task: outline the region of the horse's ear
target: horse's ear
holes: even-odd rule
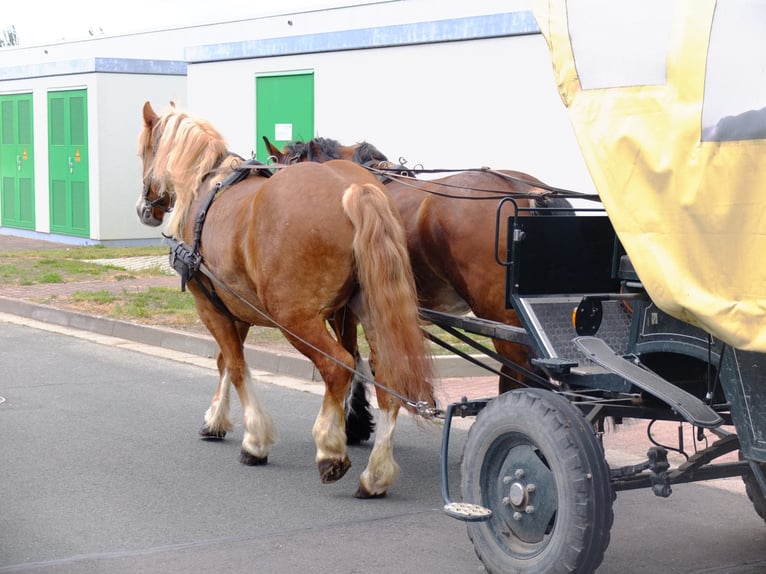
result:
[[[284,153],[271,143],[267,136],[261,136],[266,146],[269,156],[275,157],[278,163],[283,163],[286,157]]]
[[[145,126],[150,128],[154,126],[154,125],[158,119],[157,115],[154,111],[149,101],[146,101],[143,107],[143,117]]]
[[[175,109],[177,106],[175,99],[170,101],[170,106]]]
[[[331,159],[323,152],[322,148],[315,138],[308,142],[308,152],[306,155],[306,160],[311,161],[321,162],[327,159]]]

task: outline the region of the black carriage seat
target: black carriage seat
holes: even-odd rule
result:
[[[510,289],[516,294],[533,296],[572,293],[614,293],[619,291],[620,279],[615,273],[615,257],[623,252],[610,221],[606,216],[564,216],[551,215],[543,217],[520,217],[515,220],[522,233],[523,240],[515,242],[512,248],[514,252],[514,284]]]

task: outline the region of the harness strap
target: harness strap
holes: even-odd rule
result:
[[[213,284],[211,282],[211,290],[206,286],[199,276],[199,274],[195,274],[193,278],[196,284],[211,303],[222,313],[235,321],[243,323],[247,323],[236,316],[228,309],[223,301],[217,293]]]
[[[185,291],[187,282],[195,275],[201,264],[201,256],[198,251],[189,249],[187,245],[170,236],[163,234],[163,236],[170,245],[169,260],[170,265],[179,275],[181,279],[181,292]]]
[[[256,169],[258,174],[269,179],[274,173],[262,163],[255,159],[251,159],[240,163],[232,168],[232,172],[223,180],[215,184],[204,201],[195,222],[193,242],[191,247],[173,237],[163,234],[163,236],[170,245],[169,261],[171,266],[179,275],[181,279],[181,290],[185,291],[189,280],[194,279],[199,288],[217,309],[232,319],[243,322],[230,312],[216,292],[213,283],[210,289],[202,282],[197,273],[202,265],[202,256],[200,252],[201,234],[209,209],[221,190],[244,180]],[[233,155],[242,160],[242,157],[229,153],[222,157],[216,165],[217,168],[226,156]]]
[[[213,283],[209,289],[201,279],[198,272],[203,265],[201,256],[198,250],[189,248],[185,243],[181,242],[174,238],[163,234],[163,236],[170,245],[169,261],[171,266],[179,275],[181,279],[181,292],[186,291],[186,285],[190,280],[194,280],[197,285],[209,301],[221,312],[233,320],[245,323],[231,312],[217,293]],[[203,271],[202,275],[207,275]]]

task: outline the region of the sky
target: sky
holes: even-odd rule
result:
[[[338,0],[279,0],[275,2],[266,2],[262,0],[227,0],[220,2],[197,0],[132,0],[116,3],[105,0],[4,0],[0,16],[0,30],[4,30],[14,24],[21,47],[63,40],[80,39],[99,34],[112,35],[146,30],[242,19],[249,17],[295,9],[299,9],[339,4]]]

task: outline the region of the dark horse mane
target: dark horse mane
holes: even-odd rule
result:
[[[356,146],[353,161],[364,165],[373,162],[389,162],[388,158],[373,145],[367,142],[363,141]]]
[[[285,151],[290,163],[305,161],[321,162],[336,159],[342,159],[341,149],[345,148],[337,140],[323,137],[317,137],[307,142],[301,141],[296,141],[285,146]],[[574,215],[571,203],[564,198],[547,195],[531,198],[537,208],[542,208],[534,211],[535,215]],[[389,162],[387,156],[378,150],[373,144],[364,141],[355,144],[352,161],[364,166],[374,165],[381,162]],[[415,177],[415,172],[407,171],[406,176]],[[536,182],[525,182],[534,186]],[[560,212],[555,208],[564,209]]]
[[[307,161],[318,162],[342,158],[340,150],[342,146],[338,141],[330,138],[316,137],[307,142],[301,141],[296,141],[285,146],[285,152],[290,158],[291,162]],[[363,165],[379,162],[389,162],[388,158],[373,145],[364,141],[357,144],[354,149],[353,162]]]
[[[297,163],[301,161],[308,161],[317,162],[326,159],[340,159],[340,154],[339,150],[340,146],[339,141],[327,138],[317,137],[307,142],[303,141],[296,141],[285,146],[285,151],[290,159],[290,163]]]

